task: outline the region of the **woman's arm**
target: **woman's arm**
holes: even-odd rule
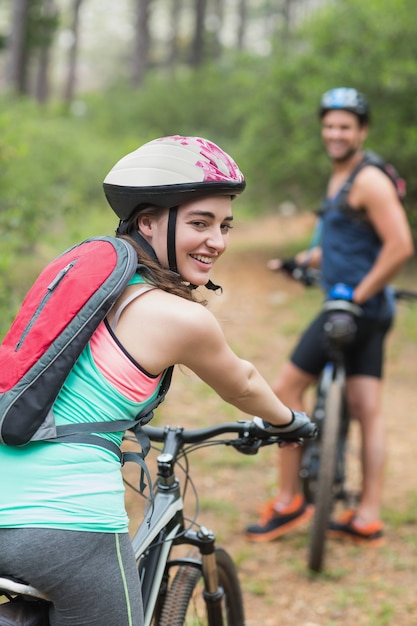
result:
[[[171,364],[182,364],[191,369],[226,401],[249,415],[257,415],[272,424],[279,425],[288,424],[292,418],[292,412],[276,396],[266,381],[251,363],[238,357],[229,346],[220,325],[211,312],[201,305],[156,289],[145,294],[127,306],[116,329],[116,336],[132,357],[147,371],[152,374],[158,374]]]
[[[183,316],[178,322],[177,329],[173,337],[173,354],[177,363],[181,363],[189,368],[218,393],[224,400],[242,411],[251,415],[255,414],[272,424],[280,425],[289,423],[292,417],[291,410],[280,401],[252,363],[238,357],[229,346],[220,325],[211,312],[199,305],[189,303],[190,307],[189,316]]]

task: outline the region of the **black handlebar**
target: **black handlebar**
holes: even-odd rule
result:
[[[320,285],[320,280],[321,274],[320,270],[295,263],[297,262],[292,258],[283,260],[282,264],[278,271],[282,271],[295,280],[307,287]],[[395,300],[399,300],[410,301],[417,300],[417,292],[405,289],[397,288],[393,287]]]
[[[394,294],[396,299],[399,300],[409,300],[407,301],[417,300],[417,293],[410,290],[395,288],[394,289]]]
[[[278,271],[282,271],[295,280],[301,283],[306,287],[315,286],[320,284],[320,271],[316,269],[309,267],[303,265],[297,264],[293,258],[283,260],[282,264]]]
[[[237,439],[225,440],[219,440],[219,443],[232,446],[237,450],[245,454],[255,454],[260,447],[269,445],[278,444],[285,442],[295,442],[299,444],[303,444],[303,439],[291,437],[290,433],[284,433],[277,435],[273,435],[257,427],[253,421],[247,420],[234,422],[217,424],[199,429],[187,429],[180,427],[165,426],[160,428],[147,425],[142,428],[144,432],[152,442],[162,443],[173,437],[176,439],[178,450],[183,445],[200,443],[208,441],[225,434],[233,434],[238,435]],[[312,432],[312,437],[316,434]]]

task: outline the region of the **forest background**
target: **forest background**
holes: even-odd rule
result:
[[[220,321],[230,344],[238,354],[253,361],[267,380],[271,382],[321,298],[319,290],[308,290],[266,269],[266,261],[273,255],[291,255],[308,242],[330,167],[321,145],[317,108],[321,93],[334,86],[353,86],[365,92],[372,106],[372,129],[366,144],[392,162],[407,181],[406,209],[417,241],[417,12],[415,0],[121,0],[0,0],[0,338],[4,335],[35,274],[54,256],[85,237],[113,232],[117,222],[102,192],[103,177],[119,158],[146,141],[165,134],[198,134],[216,141],[233,155],[246,175],[248,188],[235,204],[235,223],[228,253],[216,269],[215,281],[224,287],[223,297],[210,296],[209,305]],[[219,542],[227,547],[238,564],[246,602],[247,626],[276,626],[277,620],[286,626],[417,626],[415,587],[417,568],[417,500],[415,482],[415,375],[417,366],[416,306],[399,305],[398,320],[389,344],[384,404],[390,448],[383,513],[388,545],[375,553],[329,541],[324,575],[312,578],[306,573],[307,528],[262,549],[245,541],[242,529],[256,518],[256,509],[276,492],[275,450],[269,449],[252,458],[210,448],[193,463],[193,475],[201,495],[202,522],[216,531]],[[173,387],[154,420],[191,427],[241,418],[241,414],[183,368],[175,368]],[[417,290],[414,259],[396,280],[396,284]],[[128,512],[133,523],[141,519],[136,496],[128,495]]]
[[[239,217],[249,219],[279,211],[283,213],[315,210],[319,205],[329,167],[321,145],[316,109],[322,92],[334,86],[354,86],[366,94],[372,106],[372,128],[367,144],[393,163],[407,182],[406,207],[415,238],[417,234],[417,106],[417,27],[415,0],[133,0],[0,0],[0,337],[4,334],[23,296],[37,271],[57,252],[85,236],[112,232],[116,223],[102,192],[102,179],[117,159],[149,139],[168,134],[202,135],[216,141],[234,156],[247,177],[247,191],[239,202]]]

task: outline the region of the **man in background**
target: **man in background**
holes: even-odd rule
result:
[[[347,397],[351,416],[359,421],[362,440],[362,490],[357,509],[345,512],[341,519],[331,522],[331,534],[370,544],[382,543],[383,530],[380,512],[382,496],[386,448],[384,424],[381,409],[384,343],[394,318],[394,299],[389,283],[413,252],[412,237],[405,213],[393,182],[380,168],[366,163],[363,144],[367,136],[370,117],[369,105],[362,94],[351,88],[337,88],[324,93],[320,103],[319,112],[323,144],[331,163],[331,171],[320,221],[320,244],[300,253],[294,259],[296,264],[320,268],[325,299],[345,299],[361,306],[362,314],[356,321],[358,329],[355,341],[347,356]],[[259,522],[245,529],[248,540],[261,542],[276,539],[309,519],[313,515],[299,492],[299,474],[302,449],[286,447],[279,451],[279,489],[273,501],[267,504]],[[323,312],[319,314],[304,333],[289,360],[284,366],[274,385],[274,391],[286,404],[297,410],[303,410],[303,396],[307,388],[316,382],[326,360],[323,344]],[[282,268],[282,261],[274,258],[268,265],[271,270]]]

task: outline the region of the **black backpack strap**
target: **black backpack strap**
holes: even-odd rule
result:
[[[154,507],[154,497],[152,485],[152,479],[145,460],[151,446],[149,439],[138,423],[135,429],[135,436],[141,446],[141,451],[121,451],[120,447],[114,443],[98,435],[86,433],[86,434],[77,433],[60,436],[46,441],[50,443],[70,443],[94,445],[108,450],[116,454],[122,466],[127,462],[136,462],[140,467],[139,490],[142,495],[149,485],[151,505],[151,511],[147,521],[149,527]],[[111,430],[120,430],[125,421],[119,420],[110,423],[118,427]],[[79,426],[87,426],[91,429],[91,424],[82,424]],[[102,422],[99,424],[108,427],[108,423]],[[99,428],[104,432],[109,432],[109,429]],[[130,427],[133,423],[128,421]]]
[[[367,159],[366,152],[362,160],[351,173],[341,188],[339,192],[339,198],[345,198],[349,192],[356,177],[359,172],[366,166],[371,164]]]
[[[150,440],[141,427],[153,418],[155,408],[164,400],[171,383],[174,366],[170,366],[166,370],[160,385],[157,397],[137,415],[135,420],[117,420],[101,422],[87,422],[75,424],[70,424],[57,426],[55,435],[45,440],[52,443],[57,443],[61,442],[86,444],[100,446],[116,454],[123,466],[127,462],[134,462],[140,465],[141,469],[140,476],[140,493],[144,492],[146,488],[145,476],[150,489],[151,511],[148,521],[149,525],[154,507],[154,500],[151,477],[145,461],[151,446]],[[104,433],[126,431],[132,431],[141,447],[141,452],[122,452],[116,444],[98,435],[97,433]]]
[[[386,164],[382,157],[370,150],[365,150],[363,158],[356,168],[352,172],[342,187],[339,193],[345,196],[347,195],[351,188],[354,180],[359,172],[365,167],[370,165],[375,167],[382,171],[391,181],[398,192],[398,188],[396,180],[397,174],[393,167]]]
[[[79,431],[70,434],[62,435],[50,439],[44,440],[47,443],[70,443],[94,445],[108,450],[113,453],[118,457],[121,464],[123,464],[123,454],[119,446],[109,440],[94,434],[88,433],[83,434]],[[91,424],[90,427],[91,432]]]
[[[169,366],[165,371],[163,378],[159,387],[158,393],[156,397],[153,402],[149,404],[136,416],[136,420],[134,423],[130,422],[130,426],[126,429],[134,431],[135,433],[136,424],[138,421],[141,426],[146,424],[152,419],[154,414],[154,410],[163,402],[168,391],[171,383],[174,366]]]

